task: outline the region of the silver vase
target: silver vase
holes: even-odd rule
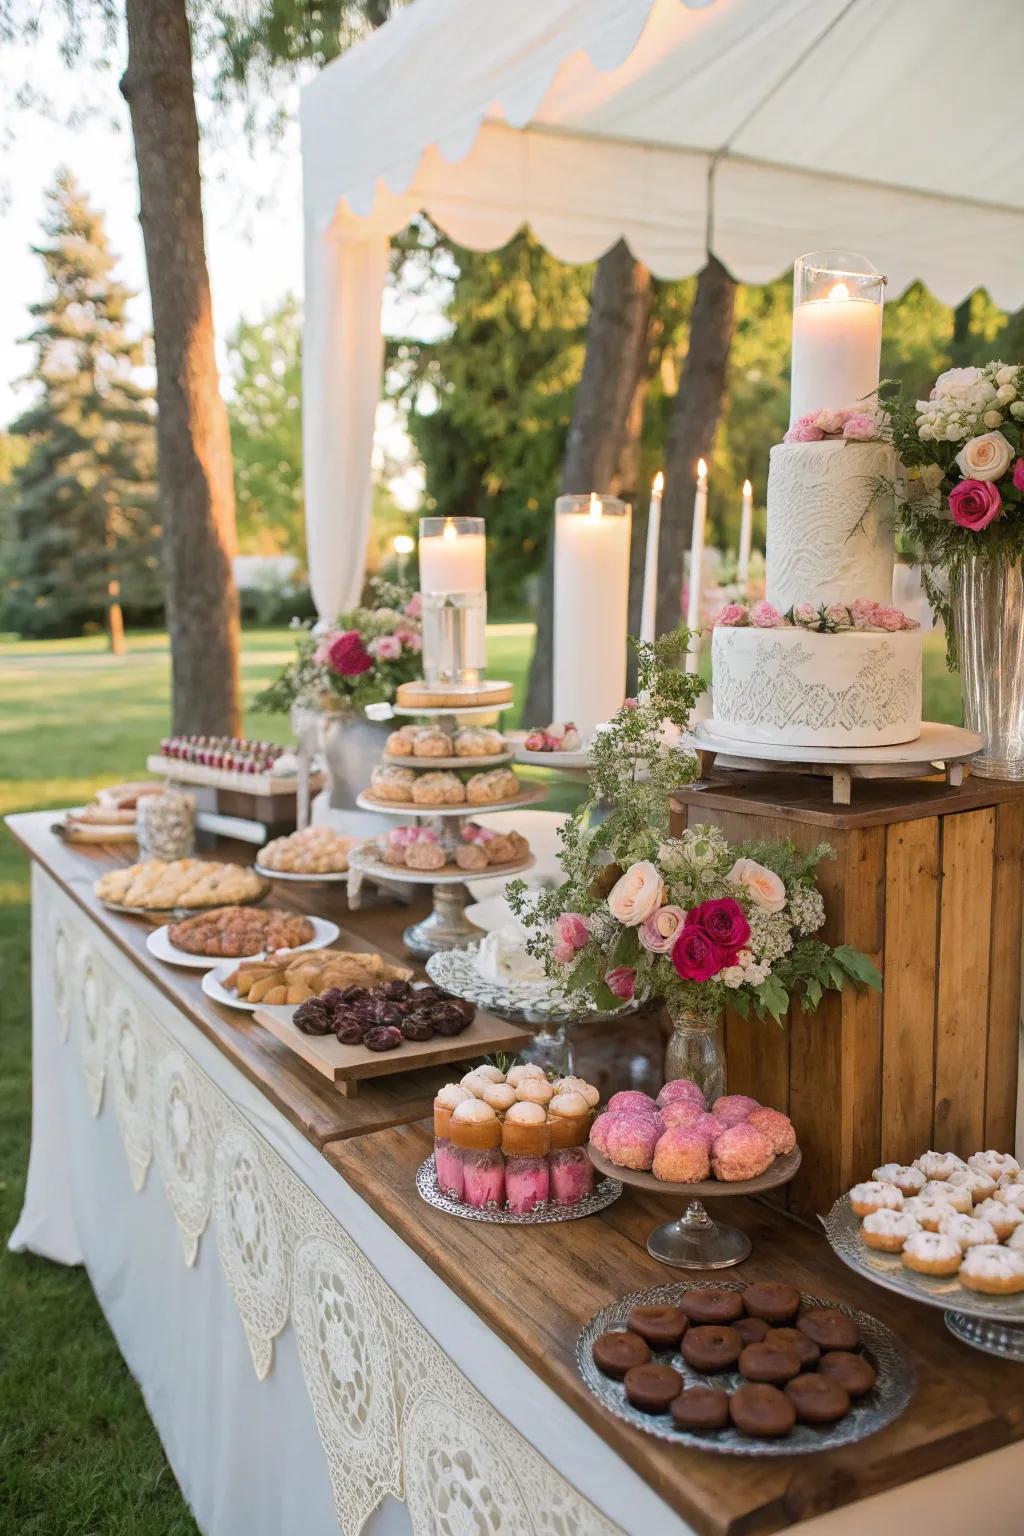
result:
[[[394,824],[393,820],[374,812],[359,809],[356,804],[357,795],[369,787],[373,770],[380,760],[392,725],[368,720],[361,714],[296,705],[292,712],[292,726],[297,738],[311,754],[321,754],[325,760],[329,777],[328,800],[332,823],[341,829],[370,836],[376,831],[386,830]]]
[[[950,608],[960,667],[965,726],[983,737],[982,749],[971,762],[972,774],[1004,780],[1024,780],[1024,562],[970,556],[950,574]]]

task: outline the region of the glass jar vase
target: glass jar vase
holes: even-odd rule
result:
[[[723,1010],[716,1008],[695,1008],[674,1004],[666,1004],[673,1029],[665,1050],[664,1077],[666,1082],[680,1078],[690,1078],[702,1089],[709,1106],[726,1092],[726,1069]]]

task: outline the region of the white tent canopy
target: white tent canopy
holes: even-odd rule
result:
[[[501,246],[526,222],[555,255],[572,263],[597,258],[621,236],[658,277],[682,277],[701,269],[710,249],[740,281],[763,282],[780,275],[803,250],[837,247],[864,250],[888,276],[890,297],[918,278],[948,304],[983,285],[1004,309],[1024,305],[1024,156],[1015,120],[1024,43],[1024,4],[1013,0],[699,0],[415,0],[379,31],[324,70],[303,92],[301,109],[306,237],[304,444],[310,569],[317,610],[328,619],[358,596],[369,519],[372,435],[382,359],[380,312],[390,236],[423,209],[457,242],[479,250]]]

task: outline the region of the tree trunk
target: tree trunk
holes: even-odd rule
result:
[[[123,617],[120,599],[120,582],[112,578],[108,584],[108,597],[107,614],[109,647],[112,654],[119,657],[127,654]]]
[[[620,240],[598,263],[593,284],[583,372],[574,403],[560,485],[561,494],[597,492],[620,494],[625,490],[633,492],[638,468],[638,443],[647,381],[653,289],[650,272],[633,258],[626,244]],[[525,724],[542,724],[550,720],[552,703],[554,547],[553,522],[538,597],[537,633],[524,710]]]
[[[665,467],[666,478],[660,542],[657,618],[656,629],[659,634],[676,627],[680,620],[685,552],[690,543],[697,459],[710,458],[723,401],[735,313],[736,284],[716,257],[710,256],[699,276],[691,319],[689,347],[669,427]]]
[[[120,87],[130,109],[139,182],[140,210],[152,307],[157,379],[159,485],[165,548],[168,623],[172,658],[172,731],[236,735],[241,729],[238,662],[239,608],[231,561],[236,548],[235,507],[227,413],[219,391],[203,225],[197,124],[186,0],[126,0],[128,65]]]

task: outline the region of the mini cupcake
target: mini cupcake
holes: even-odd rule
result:
[[[765,1172],[774,1160],[775,1154],[769,1141],[756,1129],[742,1122],[731,1126],[714,1141],[711,1154],[712,1171],[717,1179],[728,1182],[736,1182],[758,1177]]]
[[[849,1192],[850,1206],[856,1215],[864,1217],[876,1210],[887,1209],[900,1210],[903,1206],[903,1196],[895,1185],[885,1184],[875,1181],[869,1181],[855,1185]]]
[[[658,1140],[654,1151],[652,1171],[656,1178],[675,1183],[692,1184],[708,1179],[710,1172],[710,1158],[707,1144],[701,1135],[681,1127],[667,1129]]]
[[[494,1083],[502,1083],[506,1081],[505,1073],[500,1070],[497,1066],[489,1063],[483,1063],[472,1070],[479,1076],[485,1077]]]
[[[586,1145],[591,1123],[592,1113],[582,1094],[574,1091],[566,1091],[555,1095],[548,1104],[548,1114],[552,1149]]]
[[[940,1223],[939,1230],[940,1234],[951,1237],[958,1243],[962,1251],[981,1244],[992,1244],[998,1241],[996,1233],[988,1222],[977,1217],[956,1212],[945,1216]]]
[[[661,1133],[649,1115],[621,1114],[613,1115],[613,1121],[605,1136],[606,1157],[615,1165],[645,1172],[651,1168],[655,1149]]]
[[[1020,1164],[1011,1154],[990,1150],[975,1153],[967,1161],[968,1166],[998,1181],[1003,1175],[1020,1172]]]
[[[996,1180],[976,1169],[969,1168],[957,1170],[945,1182],[949,1187],[966,1189],[970,1194],[975,1205],[993,1195],[996,1189]]]
[[[757,1100],[747,1095],[736,1094],[719,1097],[711,1107],[711,1112],[730,1126],[739,1124],[749,1119],[752,1112],[762,1107]]]
[[[961,1283],[969,1289],[985,1294],[996,1295],[1016,1294],[1024,1291],[1024,1255],[1007,1246],[991,1245],[979,1245],[969,1250],[964,1257],[960,1273]]]
[[[914,1196],[904,1201],[903,1211],[914,1218],[924,1230],[937,1233],[945,1216],[957,1213],[953,1204],[947,1200]]]
[[[685,1100],[696,1103],[702,1108],[706,1107],[705,1095],[696,1083],[690,1079],[682,1078],[668,1081],[664,1084],[657,1097],[657,1104],[659,1108],[664,1108],[667,1104]]]
[[[796,1146],[796,1133],[790,1118],[778,1110],[763,1106],[752,1111],[746,1122],[760,1132],[770,1143],[776,1155],[785,1155],[794,1150]]]

